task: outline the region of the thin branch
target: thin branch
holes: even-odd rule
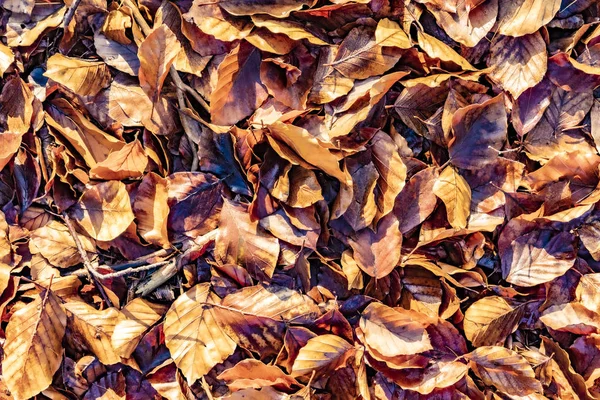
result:
[[[98,275],[98,279],[102,280],[115,278],[150,270],[163,266],[170,263],[172,261],[160,261],[160,262],[134,267],[127,268],[113,273],[103,274]],[[69,275],[84,276],[87,274],[86,270],[81,269],[73,272]]]
[[[84,266],[89,274],[91,280],[95,285],[106,303],[109,307],[113,306],[104,289],[99,281],[104,276],[98,272],[89,259],[86,250],[84,249],[76,231],[73,226],[71,221],[69,217],[66,213],[63,213],[62,216],[65,223],[70,233],[73,238],[79,253],[83,261]]]
[[[70,23],[74,16],[77,9],[81,2],[81,0],[74,0],[72,4],[69,8],[64,17],[63,22],[63,29],[67,29]]]

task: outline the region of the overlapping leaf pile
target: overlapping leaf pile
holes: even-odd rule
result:
[[[0,303],[2,346],[1,387],[14,398],[109,399],[594,399],[600,396],[600,92],[600,3],[595,0],[192,0],[173,2],[154,0],[3,0],[0,17]]]

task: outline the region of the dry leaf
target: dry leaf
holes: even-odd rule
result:
[[[141,236],[149,243],[164,247],[169,247],[169,242],[167,228],[169,209],[166,205],[168,197],[167,181],[154,173],[149,173],[143,179],[138,187],[133,205],[133,212],[137,222],[137,226]]]
[[[508,36],[498,36],[493,42],[490,48],[490,56],[487,64],[496,66],[489,75],[494,81],[498,83],[516,99],[524,92],[528,89],[533,87],[543,79],[547,69],[547,62],[546,45],[540,33],[536,32],[528,35],[515,38]]]
[[[254,47],[243,42],[225,57],[219,66],[216,87],[210,98],[210,107],[212,122],[218,125],[233,125],[253,112],[269,97],[266,89],[260,82],[260,72],[261,56],[259,51]]]
[[[234,352],[236,345],[223,331],[215,321],[215,309],[206,303],[219,303],[218,297],[210,291],[210,285],[205,283],[196,285],[178,298],[171,306],[165,317],[164,329],[165,335],[165,342],[176,364],[189,382],[193,382],[205,375],[217,364],[223,361]]]
[[[50,221],[49,223],[33,231],[31,235],[29,246],[32,253],[35,254],[39,253],[52,265],[62,268],[66,268],[81,263],[82,259],[75,242],[68,229],[65,225],[57,221]],[[95,252],[95,243],[87,237],[82,235],[77,236],[84,250],[91,253]]]
[[[52,377],[59,367],[62,359],[62,340],[65,333],[67,318],[58,298],[52,291],[45,289],[30,303],[12,315],[6,329],[6,340],[3,346],[4,356],[2,363],[2,371],[3,379],[12,395],[18,398],[29,398],[35,396],[47,388],[52,382]]]
[[[226,200],[221,211],[221,219],[215,245],[215,256],[218,261],[225,264],[230,263],[245,266],[249,271],[257,276],[270,278],[274,272],[279,252],[279,241],[269,235],[255,222],[251,221],[244,206]]]
[[[48,59],[47,70],[43,75],[64,86],[75,93],[82,96],[95,95],[101,90],[109,85],[111,80],[111,75],[109,69],[103,62],[91,61],[87,61],[76,58],[67,57],[59,54],[56,54]]]
[[[470,211],[471,199],[471,190],[465,179],[459,174],[457,170],[448,165],[440,174],[437,178],[433,186],[433,193],[445,203],[449,224],[456,229],[462,229],[466,228]]]
[[[74,337],[81,341],[103,364],[108,365],[115,364],[122,361],[111,344],[111,338],[115,329],[119,313],[116,309],[112,308],[101,311],[95,309],[86,303],[78,301],[74,301],[65,304],[64,306],[68,313],[68,324],[70,331]]]
[[[124,306],[121,310],[122,318],[119,319],[115,326],[111,339],[111,343],[114,350],[118,355],[124,358],[129,358],[134,351],[142,337],[152,326],[160,320],[167,309],[164,305],[153,303],[140,298],[136,298]]]
[[[402,235],[399,229],[399,220],[392,214],[390,214],[379,221],[375,232],[369,228],[365,228],[357,233],[355,238],[349,239],[349,243],[354,252],[353,256],[356,261],[358,266],[365,272],[376,279],[380,279],[390,274],[397,265],[400,259],[402,239]]]
[[[375,350],[384,357],[392,357],[417,354],[432,349],[428,334],[423,324],[413,319],[412,315],[405,310],[401,309],[394,309],[378,303],[372,303],[361,313],[360,327],[364,335],[365,345]]]
[[[499,9],[498,18],[499,24],[498,31],[500,34],[518,37],[533,33],[537,31],[553,19],[555,15],[561,8],[561,0],[499,0]]]
[[[165,25],[161,25],[152,32],[141,44],[138,50],[138,57],[140,61],[139,78],[141,86],[154,104],[156,102],[161,91],[162,87],[170,68],[181,49],[181,46],[173,32]]]
[[[92,186],[86,190],[70,212],[72,218],[76,220],[89,236],[97,240],[108,241],[112,240],[116,238],[127,229],[134,219],[134,215],[131,208],[129,195],[126,188],[125,184],[119,181],[107,181]]]
[[[142,176],[148,163],[147,157],[139,141],[136,140],[124,146],[119,150],[108,155],[106,159],[96,164],[90,171],[90,178],[94,179],[109,180],[120,180],[128,178],[136,178]]]
[[[510,395],[516,395],[521,396],[534,393],[540,393],[542,389],[541,383],[535,379],[534,371],[524,357],[513,351],[502,347],[494,346],[484,346],[478,348],[467,356],[470,366],[477,376],[481,378],[486,385],[493,385],[498,389]]]
[[[299,353],[294,362],[291,373],[293,377],[309,376],[314,371],[320,375],[326,375],[343,366],[347,359],[353,355],[354,349],[348,342],[338,336],[327,334],[309,339],[305,346],[300,349]]]
[[[490,296],[477,301],[470,306],[465,313],[463,325],[464,325],[465,336],[470,340],[475,347],[494,345],[504,341],[506,337],[515,331],[525,310],[525,307],[511,305],[506,299],[498,296]]]

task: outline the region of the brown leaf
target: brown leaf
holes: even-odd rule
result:
[[[245,38],[250,33],[252,26],[246,20],[235,18],[224,12],[222,8],[213,1],[199,0],[195,0],[187,13],[183,15],[186,20],[196,25],[200,30],[206,34],[214,36],[216,39],[227,42]]]
[[[457,65],[464,70],[476,70],[473,66],[453,49],[445,43],[434,37],[422,31],[418,31],[418,44],[430,57],[439,59],[446,62],[450,62]]]
[[[33,254],[39,253],[53,265],[62,268],[66,268],[80,263],[83,261],[74,240],[66,226],[56,221],[50,221],[49,223],[37,229],[32,232],[29,244],[30,250]],[[94,242],[86,236],[78,235],[80,243],[85,251],[92,253],[96,250]]]
[[[309,376],[314,371],[321,376],[329,374],[346,363],[346,360],[353,355],[354,349],[348,342],[338,336],[327,334],[309,339],[305,346],[300,349],[299,353],[294,362],[291,374],[294,377]]]
[[[291,12],[300,10],[305,5],[311,5],[315,2],[312,0],[282,0],[275,2],[271,0],[218,0],[216,3],[229,13],[233,15],[240,15],[238,16],[261,14],[267,14],[279,18],[283,18],[288,17]]]
[[[276,34],[283,34],[293,40],[300,41],[298,40],[306,39],[309,43],[317,45],[327,45],[327,43],[306,30],[303,24],[284,20],[267,18],[260,15],[256,15],[251,18],[257,28],[258,27],[265,28]]]
[[[437,202],[437,198],[433,192],[433,187],[437,181],[438,173],[436,168],[427,168],[413,175],[395,200],[394,213],[400,221],[400,232],[407,233],[419,225],[432,213],[436,206]]]
[[[507,117],[504,102],[504,96],[501,94],[481,104],[473,104],[458,110],[453,116],[452,123],[454,134],[454,140],[450,142],[449,153],[452,164],[460,168],[471,169],[476,169],[493,162],[498,158],[498,151],[505,142],[507,133]]]
[[[120,150],[125,144],[125,143],[109,135],[105,132],[99,129],[81,113],[75,109],[64,99],[57,99],[46,111],[46,123],[61,136],[56,138],[69,144],[79,153],[89,167],[94,167],[97,163],[105,160],[111,152]]]
[[[600,315],[588,309],[578,302],[573,302],[564,304],[551,306],[545,310],[540,317],[540,320],[548,327],[554,330],[579,334],[584,334],[598,333],[600,330]]]
[[[223,300],[222,305],[229,307],[233,307],[242,312],[278,320],[299,322],[303,320],[311,321],[320,314],[320,310],[310,298],[295,291],[282,287],[273,286],[266,287],[258,284],[257,286],[247,287],[226,296]]]
[[[499,7],[498,20],[499,22],[498,33],[517,37],[527,35],[535,32],[552,20],[561,7],[561,0],[499,0]]]
[[[489,296],[475,302],[466,310],[463,323],[465,335],[472,343],[476,347],[494,345],[505,341],[506,337],[515,331],[525,310],[525,307],[511,305],[506,299],[498,296]]]
[[[139,47],[138,52],[138,57],[140,61],[139,78],[141,86],[153,103],[156,102],[161,91],[162,87],[170,68],[181,49],[181,46],[174,33],[165,25],[161,25],[152,31],[144,40]]]
[[[120,356],[124,358],[129,358],[144,335],[151,327],[161,319],[167,307],[161,304],[153,303],[141,298],[136,298],[124,306],[121,311],[122,316],[115,325],[111,340],[112,346],[115,352]]]
[[[507,251],[501,254],[503,277],[509,282],[521,286],[533,286],[550,281],[557,277],[561,276],[575,264],[575,255],[573,247],[573,236],[567,232],[559,233],[547,230],[536,230],[518,237]]]
[[[457,2],[457,8],[456,12],[450,12],[434,8],[429,8],[438,23],[452,39],[466,46],[471,47],[475,46],[485,37],[495,24],[498,15],[499,5],[499,0],[490,0],[484,2],[473,8],[467,1],[461,2]]]
[[[546,45],[540,33],[537,32],[523,36],[514,38],[509,36],[498,36],[493,42],[490,48],[490,55],[487,63],[495,67],[489,75],[491,79],[498,83],[516,99],[524,92],[537,84],[543,79],[547,69],[547,62]]]
[[[62,359],[62,340],[65,333],[67,318],[58,298],[54,293],[45,288],[33,301],[16,312],[11,316],[6,331],[6,339],[3,347],[4,357],[2,363],[2,372],[3,380],[13,396],[24,399],[35,396],[47,388],[52,382],[52,377],[59,367]]]
[[[103,364],[108,365],[115,364],[121,361],[121,359],[112,347],[111,340],[119,314],[115,308],[111,308],[101,311],[95,309],[86,303],[79,301],[74,301],[65,304],[64,306],[68,313],[68,323],[69,329],[73,337],[81,341]]]
[[[331,65],[344,76],[354,79],[364,79],[373,76],[382,74],[394,66],[401,56],[397,45],[399,44],[405,48],[411,47],[406,35],[395,23],[388,20],[381,20],[389,22],[380,22],[376,30],[366,26],[354,28],[342,42],[338,50],[337,55]]]
[[[109,85],[111,80],[111,75],[109,69],[103,62],[91,61],[87,61],[77,58],[66,57],[60,54],[55,54],[47,60],[47,69],[44,75],[49,78],[77,94],[82,96],[95,95],[101,90]]]
[[[178,172],[168,177],[168,204],[170,208],[168,215],[168,228],[175,240],[184,237],[194,237],[206,234],[217,226],[219,216],[217,212],[221,207],[223,202],[222,195],[223,186],[213,175],[201,173],[187,172]]]
[[[226,370],[217,377],[225,381],[230,390],[235,391],[247,388],[252,388],[259,389],[270,385],[276,389],[289,391],[291,387],[300,385],[294,378],[286,374],[280,369],[274,366],[266,365],[260,361],[252,359],[247,359],[239,362],[233,367]]]
[[[33,106],[34,96],[23,80],[17,75],[7,79],[0,96],[0,124],[9,132],[17,135],[21,135],[27,132],[34,121],[34,108]]]
[[[541,119],[537,124],[528,134],[525,140],[525,147],[530,158],[542,161],[548,160],[561,153],[576,151],[595,153],[594,148],[585,141],[585,137],[572,128],[577,127],[592,106],[593,98],[591,91],[567,91],[555,86],[550,97],[550,102]]]
[[[215,258],[220,262],[226,264],[231,263],[245,266],[253,275],[263,278],[270,278],[274,272],[280,249],[278,240],[263,231],[256,222],[251,221],[244,205],[225,200],[221,214],[221,219],[215,245]]]
[[[399,229],[399,220],[392,214],[381,219],[378,224],[375,233],[370,228],[366,228],[356,233],[356,238],[350,238],[349,243],[354,252],[354,258],[361,269],[369,275],[376,279],[380,279],[388,275],[397,265],[400,259],[402,239],[402,235]]]
[[[328,149],[320,144],[318,140],[311,135],[307,130],[293,125],[277,122],[269,126],[269,130],[270,136],[288,146],[306,163],[310,164],[318,168],[337,179],[342,183],[347,184],[351,184],[351,178],[347,172],[343,172],[340,168],[338,158]],[[284,149],[279,150],[274,146],[275,150],[283,157],[287,155]],[[277,143],[270,141],[272,146]],[[288,160],[294,162],[294,159]]]
[[[465,179],[459,174],[457,170],[448,165],[440,174],[437,178],[433,186],[433,193],[445,203],[448,220],[451,226],[456,229],[462,229],[466,228],[470,211],[471,199],[471,190]]]
[[[423,324],[413,319],[413,315],[405,310],[401,309],[394,309],[378,303],[372,303],[361,313],[360,328],[364,335],[365,344],[368,349],[372,348],[378,353],[387,358],[406,355],[412,355],[424,352],[432,349],[428,334]]]
[[[588,274],[581,277],[577,286],[576,293],[577,298],[582,305],[588,309],[597,313],[600,313],[600,298],[597,293],[598,289],[600,286],[600,274],[596,273]]]
[[[164,329],[165,335],[165,343],[171,353],[175,363],[189,382],[193,382],[205,375],[217,364],[223,361],[234,352],[236,345],[217,324],[214,308],[206,303],[219,303],[218,297],[210,291],[209,283],[197,284],[178,298],[171,306],[165,317]]]
[[[86,232],[90,236],[95,239],[103,241],[109,241],[116,238],[127,229],[134,219],[134,215],[131,208],[129,195],[126,188],[125,184],[119,181],[107,181],[91,186],[84,192],[79,201],[71,210],[70,214]]]
[[[1,76],[7,71],[10,66],[14,61],[14,54],[11,49],[3,44],[0,44],[0,76]]]
[[[535,379],[535,375],[533,370],[525,358],[513,351],[502,347],[494,346],[484,346],[478,348],[474,351],[466,356],[469,361],[470,366],[477,376],[481,378],[486,385],[493,385],[498,389],[508,394],[521,396],[529,394],[542,392],[542,387],[540,382]]]
[[[260,73],[261,55],[257,48],[242,41],[239,46],[233,49],[223,60],[219,66],[216,86],[210,97],[210,107],[212,122],[218,125],[232,125],[253,113],[268,97],[267,91],[260,81]]]
[[[138,230],[143,238],[149,243],[157,245],[165,248],[169,246],[167,226],[169,212],[168,201],[168,197],[167,180],[152,172],[145,176],[137,189],[133,206],[133,210],[137,223]]]
[[[121,180],[129,178],[137,178],[142,176],[148,164],[148,160],[143,148],[139,141],[136,140],[125,145],[119,150],[108,155],[106,159],[96,164],[90,171],[90,178],[94,179],[109,180]]]

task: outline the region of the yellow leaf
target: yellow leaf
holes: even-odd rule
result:
[[[71,216],[79,223],[89,236],[102,241],[109,241],[116,238],[127,229],[134,219],[134,215],[131,208],[129,195],[126,188],[125,184],[119,181],[107,181],[92,186],[85,190],[79,201],[71,210]]]
[[[433,186],[433,193],[445,203],[448,220],[451,226],[456,229],[466,229],[468,217],[470,213],[471,197],[471,190],[467,182],[458,172],[453,166],[447,166],[441,173],[436,180]]]
[[[101,90],[110,84],[111,76],[110,72],[105,63],[96,61],[88,61],[77,58],[68,57],[57,53],[47,60],[47,69],[44,75],[75,93],[82,96],[94,96]]]
[[[6,340],[3,346],[4,358],[2,365],[2,373],[3,379],[14,398],[25,399],[35,396],[48,387],[52,382],[52,377],[59,367],[61,363],[63,351],[62,346],[62,340],[65,333],[67,318],[59,300],[54,293],[48,290],[44,290],[33,301],[13,314],[10,319],[6,331]]]
[[[195,286],[179,297],[171,306],[165,317],[164,327],[165,343],[178,367],[189,382],[193,382],[205,375],[217,364],[223,361],[234,352],[237,344],[220,328],[215,319],[214,310],[207,303],[219,303],[219,298],[210,292],[210,283],[203,283]]]

